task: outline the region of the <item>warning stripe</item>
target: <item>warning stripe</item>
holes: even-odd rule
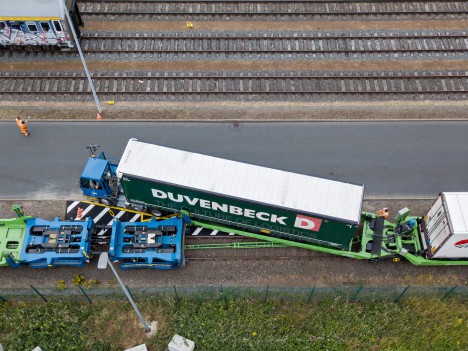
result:
[[[118,214],[115,216],[123,222],[138,222],[142,220],[145,221],[151,219],[151,215],[112,206],[110,207],[102,204],[76,201],[68,201],[67,204],[65,218],[76,218],[78,207],[83,209],[82,218],[91,217],[96,225],[105,226],[110,226],[113,224],[114,218],[108,211],[111,210]],[[221,236],[236,235],[233,233],[229,233],[197,227],[186,234],[190,236]],[[110,235],[110,229],[100,229],[98,236]]]
[[[81,202],[78,201],[73,201],[75,202],[71,202],[73,203],[67,207],[67,214],[77,205]]]
[[[199,227],[192,233],[191,234],[192,236],[196,236],[201,232],[203,228]]]
[[[135,214],[135,215],[132,219],[131,218],[129,222],[133,222],[138,221],[136,220],[140,218],[140,214]]]
[[[86,214],[92,210],[95,206],[96,205],[90,205],[85,209],[84,210],[82,214],[82,218],[84,218]]]

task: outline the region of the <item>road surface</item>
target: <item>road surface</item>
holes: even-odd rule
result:
[[[119,158],[129,138],[135,137],[139,140],[230,159],[321,177],[365,185],[365,197],[435,197],[439,191],[468,191],[468,122],[316,122],[294,123],[243,123],[236,125],[229,123],[102,122],[41,122],[32,120],[29,124],[30,136],[26,138],[22,136],[14,121],[0,123],[1,150],[0,155],[0,199],[54,199],[81,198],[78,180],[88,155],[85,145],[100,144],[108,157]]]

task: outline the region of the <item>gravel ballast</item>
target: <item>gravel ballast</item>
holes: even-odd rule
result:
[[[467,285],[467,268],[458,266],[438,267],[418,267],[404,261],[397,263],[390,261],[383,261],[376,264],[358,260],[333,256],[317,258],[312,257],[276,258],[263,258],[257,256],[255,260],[236,259],[191,261],[183,268],[170,271],[142,270],[120,271],[125,283],[132,287],[142,287],[161,286],[159,287],[216,285],[233,286],[288,286],[309,287],[315,284],[319,286],[351,285],[382,286],[405,286],[409,285],[440,286]],[[97,260],[93,259],[91,263],[83,268],[74,268],[60,267],[36,270],[28,268],[14,269],[6,267],[0,267],[0,286],[12,288],[26,288],[32,285],[39,287],[55,287],[58,280],[64,279],[70,286],[75,274],[82,274],[88,279],[98,278],[104,286],[115,286],[116,282],[110,270],[100,270],[96,268]],[[56,216],[63,217],[65,210],[65,201],[0,201],[0,218],[9,218],[14,216],[11,210],[11,204],[18,203],[23,205],[26,214],[52,220]],[[415,215],[422,215],[432,205],[433,199],[419,200],[391,199],[393,200],[365,200],[364,209],[373,212],[385,206],[390,208],[391,214],[406,206],[410,207]]]

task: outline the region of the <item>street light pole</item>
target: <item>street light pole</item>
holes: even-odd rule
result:
[[[139,318],[146,332],[148,333],[152,330],[151,329],[144,319],[134,301],[125,285],[121,279],[109,258],[107,252],[103,252],[100,256],[98,264],[98,269],[105,269],[108,264],[111,268],[118,281],[125,293],[131,304]]]
[[[95,101],[97,109],[99,113],[102,113],[102,109],[95,89],[94,84],[92,80],[85,60],[78,40],[73,24],[70,17],[66,3],[66,0],[63,0],[63,4],[66,17],[75,42],[75,44],[78,50],[84,69]]]

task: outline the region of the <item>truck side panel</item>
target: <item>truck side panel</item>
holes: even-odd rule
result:
[[[307,213],[300,213],[288,209],[270,206],[262,203],[256,203],[242,199],[229,197],[219,194],[210,193],[194,189],[190,189],[172,184],[165,184],[151,180],[137,178],[124,174],[121,179],[121,184],[127,200],[131,203],[174,211],[184,209],[189,211],[194,217],[203,221],[215,222],[248,231],[273,235],[295,241],[316,243],[342,249],[348,249],[353,236],[357,229],[358,223],[352,223]]]

